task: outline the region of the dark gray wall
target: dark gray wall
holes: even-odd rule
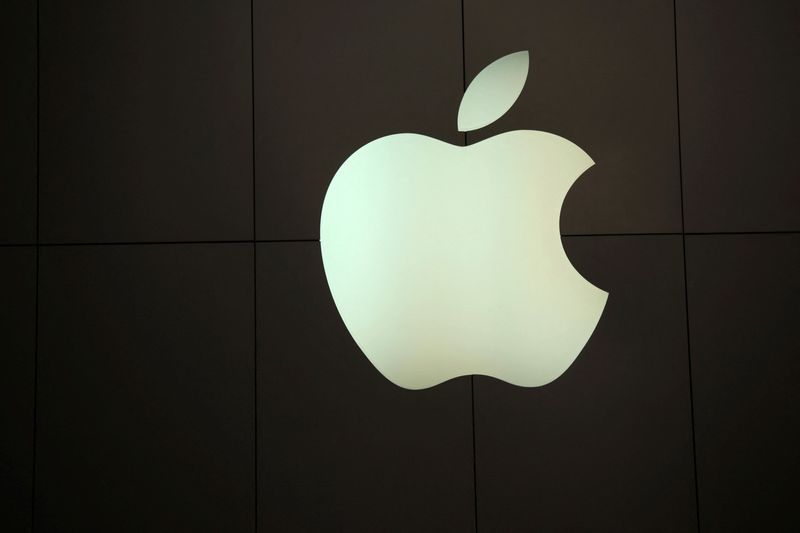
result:
[[[800,374],[800,165],[799,160],[800,6],[794,1],[478,0],[377,2],[149,0],[141,2],[10,0],[0,6],[0,59],[3,72],[0,177],[0,428],[0,528],[4,531],[609,531],[793,531],[800,428],[796,412]],[[563,135],[584,148],[597,163],[571,189],[561,215],[564,249],[583,276],[611,293],[604,316],[585,350],[564,376],[544,388],[521,389],[487,377],[462,377],[425,391],[400,390],[377,373],[347,334],[328,293],[317,242],[321,202],[329,180],[346,157],[372,138],[409,130],[461,145],[512,129],[539,129]],[[464,136],[454,128],[463,85],[490,61],[520,48],[532,51],[528,84],[513,109],[495,124]]]

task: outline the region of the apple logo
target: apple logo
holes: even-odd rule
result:
[[[408,389],[423,389],[461,375],[484,374],[524,387],[544,386],[564,373],[587,343],[603,312],[608,293],[590,284],[573,268],[562,246],[559,225],[561,207],[569,188],[594,161],[580,148],[562,137],[541,131],[523,130],[503,133],[464,148],[410,132],[391,135],[367,143],[344,162],[331,181],[322,206],[320,236],[323,265],[334,302],[351,336],[374,366],[391,382]],[[489,124],[511,108],[523,88],[528,72],[528,51],[522,51],[498,59],[478,74],[465,92],[458,113],[458,131],[470,131]]]

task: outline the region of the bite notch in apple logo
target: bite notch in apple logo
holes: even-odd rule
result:
[[[560,210],[569,188],[594,162],[582,149],[562,137],[542,131],[524,130],[503,133],[464,148],[422,135],[407,133],[384,136],[361,147],[342,164],[330,183],[322,206],[320,236],[322,259],[331,294],[346,327],[367,358],[391,382],[408,389],[423,389],[461,375],[486,374],[518,386],[540,386],[555,380],[572,364],[591,336],[605,307],[608,293],[592,285],[573,268],[563,248],[559,228]],[[458,131],[469,131],[488,125],[509,110],[521,92],[528,74],[528,52],[523,50],[498,59],[479,73],[464,93],[458,115]]]

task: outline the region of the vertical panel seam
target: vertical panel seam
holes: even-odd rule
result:
[[[252,180],[252,236],[253,242],[252,246],[253,288],[253,424],[253,492],[254,496],[253,503],[253,518],[254,532],[258,531],[258,450],[258,375],[257,371],[258,359],[257,286],[257,252],[256,229],[256,168],[255,164],[256,156],[255,121],[255,78],[254,55],[254,0],[250,0],[250,26],[251,48],[251,158]]]
[[[681,217],[681,229],[684,287],[684,293],[687,345],[687,353],[691,430],[692,438],[692,452],[694,481],[696,525],[698,533],[700,532],[700,513],[699,492],[696,445],[695,414],[693,387],[689,310],[689,300],[685,218],[684,193],[682,154],[681,123],[680,108],[680,92],[678,58],[677,7],[677,0],[673,0],[673,31],[674,45],[677,130]]]
[[[475,391],[475,376],[471,374],[470,379],[471,413],[472,427],[473,490],[474,528],[476,533],[478,532],[478,506],[477,483],[477,464],[476,441]],[[461,40],[462,62],[462,99],[466,89],[466,62],[465,39],[465,11],[464,6],[465,0],[461,0],[460,4],[461,10]],[[463,143],[465,147],[468,145],[467,132],[463,132]]]
[[[30,505],[31,509],[31,531],[35,531],[35,515],[37,464],[37,433],[38,389],[39,313],[40,226],[40,118],[40,1],[36,0],[36,9],[35,22],[36,46],[35,50],[36,64],[36,104],[35,108],[36,118],[35,159],[36,163],[36,200],[35,235],[34,296],[34,350],[33,373],[32,446],[31,485]]]

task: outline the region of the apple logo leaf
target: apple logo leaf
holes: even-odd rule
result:
[[[529,51],[519,51],[505,56],[493,62],[487,66],[475,77],[466,90],[460,104],[457,121],[459,131],[465,132],[478,129],[490,124],[498,119],[511,108],[519,96],[527,78],[529,67]]]

